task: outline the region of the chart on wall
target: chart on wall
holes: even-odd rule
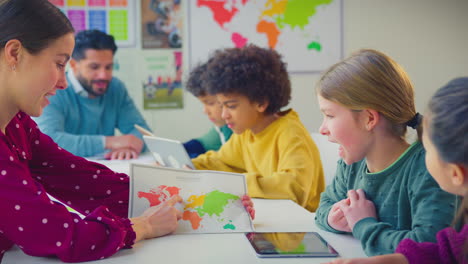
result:
[[[166,49],[157,51],[149,50],[142,51],[139,64],[141,68],[139,72],[139,77],[141,81],[143,96],[143,106],[145,110],[156,109],[166,109],[183,108],[182,70],[182,52],[179,50]]]
[[[189,56],[191,69],[199,63],[203,63],[214,50],[229,47],[242,47],[248,44],[253,44],[263,47],[267,47],[277,50],[288,64],[288,72],[296,73],[320,72],[338,61],[343,57],[342,8],[342,0],[194,0],[189,2]]]
[[[142,38],[142,48],[146,49],[157,48],[168,48],[177,49],[182,47],[183,43],[182,36],[183,28],[183,24],[181,6],[181,0],[141,0],[141,16]]]
[[[115,37],[116,42],[119,47],[130,47],[135,46],[135,2],[132,0],[48,0],[53,4],[59,8],[70,20],[76,32],[88,29],[96,29],[107,33]]]

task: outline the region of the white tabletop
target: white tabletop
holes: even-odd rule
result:
[[[133,249],[122,250],[110,258],[93,262],[98,263],[126,264],[131,263],[146,264],[165,263],[221,263],[225,264],[234,263],[315,263],[322,263],[331,258],[299,258],[277,259],[262,259],[257,257],[243,233],[232,233],[230,234],[202,234],[172,235],[140,242],[135,245]],[[275,200],[253,199],[256,210],[256,218],[253,223],[257,232],[280,231],[300,232],[309,231],[315,231],[320,233],[339,253],[343,257],[366,257],[358,240],[348,235],[339,235],[319,230],[314,224],[314,214],[309,212],[290,200]],[[5,254],[2,263],[29,264],[60,263],[59,259],[33,257],[25,255],[19,248],[15,247]]]
[[[112,257],[91,263],[127,264],[132,263],[144,264],[167,263],[220,263],[225,264],[234,263],[238,264],[249,263],[323,263],[332,258],[308,258],[266,259],[258,258],[245,237],[244,233],[232,233],[228,234],[198,234],[172,235],[139,242],[131,249],[121,250]],[[257,217],[254,221],[255,231],[260,232],[302,232],[313,231],[317,232],[336,249],[341,257],[366,257],[358,240],[349,235],[340,235],[320,230],[315,226],[314,215],[290,200],[275,200],[253,199]],[[56,258],[45,258],[26,256],[19,248],[15,247],[5,253],[2,264],[23,264],[62,263]],[[128,172],[128,161],[126,167],[122,162],[102,162],[112,169],[122,172]],[[143,160],[148,162],[148,158]]]

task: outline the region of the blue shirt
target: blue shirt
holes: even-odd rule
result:
[[[94,98],[89,98],[85,90],[77,86],[81,86],[76,80],[70,71],[67,75],[67,79],[69,86],[63,90],[57,90],[56,95],[50,98],[50,105],[44,108],[43,114],[39,118],[34,118],[42,132],[48,135],[63,148],[71,152],[76,155],[86,157],[102,154],[106,152],[104,136],[113,136],[116,128],[123,134],[132,134],[142,139],[142,135],[134,127],[135,123],[149,130],[148,126],[129,95],[124,84],[118,79],[114,77],[109,84],[107,91],[104,95]]]

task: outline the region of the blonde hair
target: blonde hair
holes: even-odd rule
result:
[[[411,81],[403,68],[388,56],[379,51],[368,49],[364,49],[356,52],[347,58],[330,67],[322,76],[317,85],[317,91],[319,95],[325,99],[342,105],[352,110],[357,110],[372,109],[377,111],[385,117],[391,124],[391,132],[398,137],[405,138],[407,123],[415,117],[416,113],[414,101],[414,90]],[[422,126],[419,125],[417,129],[420,136]]]

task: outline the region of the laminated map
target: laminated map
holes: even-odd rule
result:
[[[183,204],[175,206],[182,212],[182,218],[175,233],[216,233],[249,232],[253,231],[253,225],[248,212],[243,208],[241,197],[246,194],[246,187],[245,176],[241,174],[216,171],[188,170],[176,169],[139,164],[131,164],[130,175],[130,188],[129,217],[135,217],[140,215],[151,206],[157,206],[175,195],[180,195],[183,199]]]

